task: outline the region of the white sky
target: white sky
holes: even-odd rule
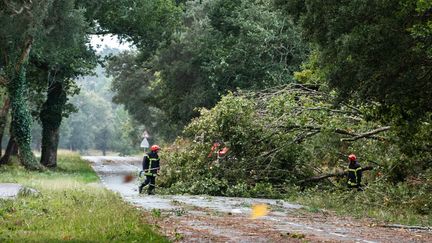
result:
[[[117,36],[113,35],[102,35],[104,36],[98,35],[93,35],[91,38],[91,44],[97,51],[101,51],[106,46],[112,48],[116,48],[122,50],[127,50],[131,49],[130,44],[126,43],[120,44],[118,39]]]

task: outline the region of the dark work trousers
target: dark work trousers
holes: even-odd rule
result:
[[[155,181],[156,177],[154,176],[146,176],[146,178],[144,182],[140,185],[139,189],[139,193],[142,193],[142,189],[147,185],[149,185],[148,190],[148,194],[151,195],[149,194],[154,194],[155,185]]]

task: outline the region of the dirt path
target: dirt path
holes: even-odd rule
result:
[[[138,195],[137,190],[138,185],[136,181],[129,183],[124,183],[125,175],[139,172],[141,158],[111,157],[102,157],[92,156],[83,158],[89,161],[107,188],[119,193],[127,201],[143,209],[152,221],[158,226],[159,230],[173,240],[185,242],[321,242],[432,242],[432,231],[416,231],[378,227],[379,223],[368,220],[354,220],[350,218],[337,217],[328,212],[312,213],[300,205],[290,203],[280,200],[200,196],[160,195],[151,196],[143,195]],[[250,219],[251,207],[255,204],[267,204],[271,210],[267,216],[257,219]]]

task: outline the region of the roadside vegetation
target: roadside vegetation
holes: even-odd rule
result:
[[[0,169],[0,182],[17,183],[40,191],[35,195],[22,193],[16,200],[0,200],[0,242],[55,242],[62,241],[85,242],[168,242],[164,237],[160,236],[149,226],[141,212],[125,202],[117,195],[103,188],[100,184],[97,176],[87,162],[83,161],[77,153],[62,153],[59,158],[58,168],[52,171],[38,172],[29,172],[15,162]]]
[[[350,191],[341,186],[338,188],[328,188],[324,190],[321,188],[313,188],[301,192],[295,191],[291,194],[287,194],[285,199],[304,205],[308,206],[307,210],[313,212],[320,212],[331,211],[340,216],[348,216],[356,218],[363,218],[374,219],[376,225],[389,224],[415,225],[418,226],[428,226],[432,225],[432,218],[430,210],[427,206],[431,199],[424,199],[423,196],[429,191],[416,187],[412,187],[402,184],[395,186],[384,183],[375,183],[366,188],[364,192]]]

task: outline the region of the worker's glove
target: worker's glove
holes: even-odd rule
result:
[[[142,174],[145,172],[141,170],[139,173],[139,177],[142,177]]]

